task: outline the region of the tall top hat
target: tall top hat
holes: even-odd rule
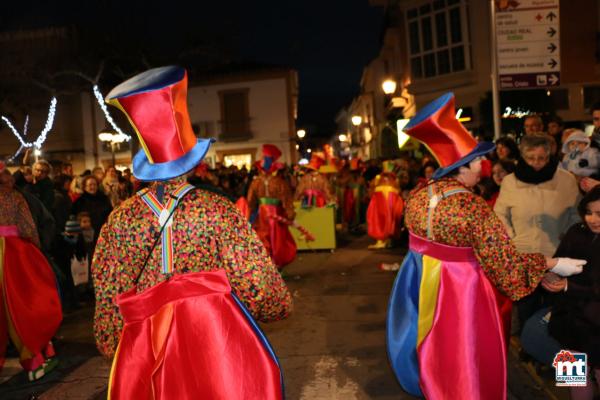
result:
[[[435,171],[433,178],[438,179],[481,156],[493,151],[496,146],[490,142],[477,142],[460,122],[455,118],[455,105],[453,93],[447,93],[427,105],[414,116],[404,129],[406,133],[423,143],[431,152],[441,167]]]
[[[133,175],[141,181],[166,180],[182,175],[194,168],[204,157],[212,141],[208,139],[198,139],[193,132],[187,106],[187,74],[184,68],[173,66],[150,69],[133,77],[112,89],[106,97],[106,102],[117,107],[124,112],[135,130],[142,148],[133,158]]]
[[[270,144],[263,144],[262,149],[262,160],[257,161],[255,164],[257,168],[266,173],[271,173],[279,169],[283,168],[283,164],[276,161],[280,158],[282,153],[277,146]]]

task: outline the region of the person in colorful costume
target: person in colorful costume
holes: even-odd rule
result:
[[[375,244],[369,246],[369,249],[378,249],[390,247],[392,237],[396,235],[400,228],[404,204],[400,191],[398,179],[394,172],[395,164],[391,161],[385,161],[382,165],[382,172],[374,178],[371,184],[371,198],[367,212],[367,221],[368,235],[377,240]]]
[[[318,154],[313,153],[310,162],[304,166],[308,172],[299,179],[294,198],[301,201],[302,207],[322,207],[335,202],[335,197],[332,192],[330,184],[326,176],[319,172],[320,168],[324,166],[326,162],[325,158]]]
[[[266,322],[286,318],[292,306],[290,293],[253,230],[231,202],[218,194],[194,188],[186,182],[185,174],[203,160],[212,140],[196,139],[187,110],[187,72],[180,67],[165,67],[149,70],[120,84],[108,94],[106,101],[122,110],[131,122],[142,147],[133,160],[133,174],[141,181],[149,182],[149,186],[128,199],[112,212],[100,233],[92,265],[92,273],[96,294],[94,329],[97,345],[103,355],[114,357],[107,396],[112,399],[212,399],[283,399],[282,379],[276,356],[253,318]]]
[[[40,241],[34,221],[25,199],[14,187],[13,177],[5,167],[4,163],[0,162],[0,370],[4,364],[6,348],[9,338],[19,353],[20,362],[30,381],[39,379],[55,368],[58,362],[51,340],[62,321],[62,310],[54,273],[46,258],[40,250]]]
[[[479,179],[481,167],[479,157],[493,150],[494,144],[486,142],[478,143],[455,118],[454,96],[446,94],[424,108],[409,123],[405,129],[406,133],[426,144],[441,166],[425,187],[416,189],[407,200],[405,220],[409,233],[409,249],[392,289],[387,318],[387,350],[392,367],[402,387],[411,394],[429,399],[506,399],[506,325],[510,317],[510,299],[516,300],[532,292],[543,279],[550,279],[556,273],[565,276],[581,272],[585,261],[569,259],[549,259],[540,254],[518,253],[500,220],[482,198],[470,191]]]
[[[287,182],[276,172],[284,166],[276,161],[281,156],[281,152],[275,145],[265,144],[262,148],[262,159],[255,164],[260,172],[259,176],[255,177],[249,188],[247,197],[250,214],[258,210],[258,214],[254,223],[254,227],[267,251],[276,265],[281,268],[293,261],[297,252],[296,244],[287,226],[294,220],[295,216],[291,190]]]

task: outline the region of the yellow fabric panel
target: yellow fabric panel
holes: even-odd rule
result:
[[[296,243],[298,250],[336,249],[335,224],[335,209],[332,207],[324,207],[318,208],[316,207],[302,208],[299,202],[295,202],[295,210],[296,214],[295,221],[306,229],[315,236],[316,241],[306,241],[301,233],[294,227],[290,225],[290,231]]]
[[[381,186],[376,186],[375,191],[376,192],[383,192],[386,199],[388,197],[390,193],[394,193],[398,194],[399,193],[398,189],[392,186],[386,185],[379,185]]]
[[[440,281],[441,261],[432,257],[424,255],[422,263],[422,273],[419,296],[419,312],[418,323],[417,348],[431,330],[436,309]]]

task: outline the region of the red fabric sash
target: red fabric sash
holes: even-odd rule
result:
[[[274,215],[280,215],[285,217],[284,209],[280,206],[265,204],[261,204],[259,207],[255,228],[259,237],[260,238],[276,266],[280,268],[292,262],[296,256],[297,248],[296,244],[286,224],[279,222],[269,216]]]
[[[246,198],[242,195],[235,203],[236,208],[240,211],[243,216],[248,220],[250,219],[250,214],[251,214],[250,210],[249,205]]]
[[[55,276],[46,258],[37,247],[30,242],[18,237],[5,237],[0,239],[4,241],[5,247],[3,256],[2,297],[0,301],[4,317],[0,323],[0,345],[6,342],[6,318],[10,318],[13,327],[23,346],[27,348],[32,354],[40,353],[48,344],[57,330],[62,320],[62,309],[57,289]],[[4,346],[0,351],[4,352]]]
[[[117,301],[125,324],[113,365],[109,386],[109,399],[256,399],[274,400],[283,398],[281,377],[278,365],[232,295],[225,271],[220,271],[180,274],[139,294],[133,290],[120,295]]]
[[[356,205],[355,203],[357,200],[354,195],[354,191],[351,187],[346,187],[344,191],[343,208],[343,218],[344,222],[349,223],[353,223],[356,215],[356,211],[355,209]]]

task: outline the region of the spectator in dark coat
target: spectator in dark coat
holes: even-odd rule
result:
[[[76,215],[81,212],[85,212],[89,213],[95,233],[94,242],[96,241],[102,226],[106,221],[112,209],[111,203],[108,197],[103,193],[99,191],[99,185],[97,179],[93,176],[90,175],[85,177],[82,182],[83,190],[83,194],[73,203],[72,214]]]
[[[56,233],[56,225],[52,214],[48,211],[39,198],[26,190],[21,190],[17,189],[24,197],[28,205],[38,232],[42,252],[48,257],[50,253]]]
[[[51,167],[48,161],[40,160],[33,164],[33,183],[25,186],[25,190],[35,195],[42,203],[47,210],[51,212],[54,204],[54,186],[49,177]]]
[[[53,214],[57,229],[57,234],[61,233],[68,219],[69,215],[71,215],[72,202],[68,192],[72,181],[72,177],[68,175],[62,174],[54,178],[54,193]]]

